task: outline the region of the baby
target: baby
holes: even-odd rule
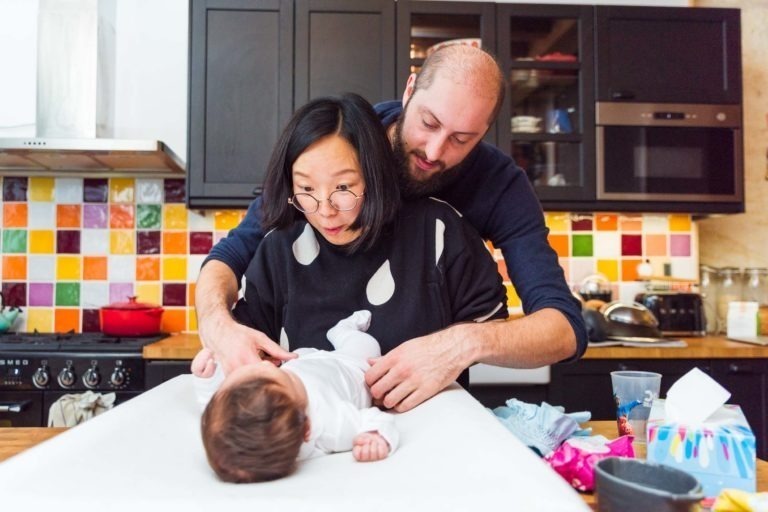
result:
[[[323,454],[352,450],[357,461],[373,461],[385,458],[396,449],[399,437],[392,415],[371,406],[371,396],[364,380],[369,358],[380,356],[379,343],[365,332],[370,324],[371,314],[363,309],[344,319],[328,331],[327,337],[336,350],[332,352],[306,348],[295,350],[299,357],[286,362],[279,368],[267,360],[240,367],[225,377],[216,365],[211,352],[205,348],[195,357],[192,366],[199,402],[206,404],[202,419],[202,436],[209,463],[222,480],[233,482],[254,482],[272,480],[286,476],[295,470],[297,461]]]

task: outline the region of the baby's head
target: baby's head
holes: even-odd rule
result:
[[[219,477],[225,481],[240,483],[274,480],[290,474],[295,468],[300,446],[309,433],[309,424],[305,413],[306,399],[297,388],[296,378],[266,361],[239,368],[227,376],[218,392],[214,395],[204,411],[202,419],[202,437],[209,463]]]

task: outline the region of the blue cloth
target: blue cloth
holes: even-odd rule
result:
[[[492,410],[493,413],[505,427],[528,446],[535,449],[540,455],[545,456],[555,450],[567,439],[575,435],[587,435],[591,434],[591,429],[580,429],[579,424],[588,421],[591,417],[591,413],[587,410],[574,413],[565,413],[563,408],[559,406],[553,406],[545,402],[538,405],[523,402],[513,398],[507,401],[505,406],[501,406]]]
[[[552,308],[561,312],[571,324],[577,340],[577,352],[566,361],[576,361],[587,348],[587,334],[581,313],[581,305],[572,295],[566,282],[556,254],[546,239],[549,231],[545,225],[543,212],[524,171],[507,155],[494,146],[481,142],[465,160],[463,170],[455,180],[434,196],[454,206],[480,234],[502,252],[510,279],[521,299],[524,312],[529,314],[545,308]],[[264,234],[260,226],[260,197],[251,202],[244,220],[212,249],[206,261],[219,260],[228,265],[240,281]],[[375,109],[385,127],[394,122],[402,112],[401,101],[390,101],[376,105]]]

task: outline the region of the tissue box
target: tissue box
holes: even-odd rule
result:
[[[751,492],[756,491],[756,450],[755,437],[740,407],[736,405],[724,404],[703,423],[698,425],[690,425],[668,421],[665,417],[665,399],[656,399],[653,403],[647,426],[647,460],[671,466],[688,472],[699,480],[706,496],[716,496],[724,488],[733,488]]]

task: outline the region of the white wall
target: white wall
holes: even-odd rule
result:
[[[11,137],[16,136],[25,137],[34,135],[36,90],[36,32],[38,4],[36,0],[0,0],[0,60],[3,66],[3,72],[0,78],[0,136]]]

